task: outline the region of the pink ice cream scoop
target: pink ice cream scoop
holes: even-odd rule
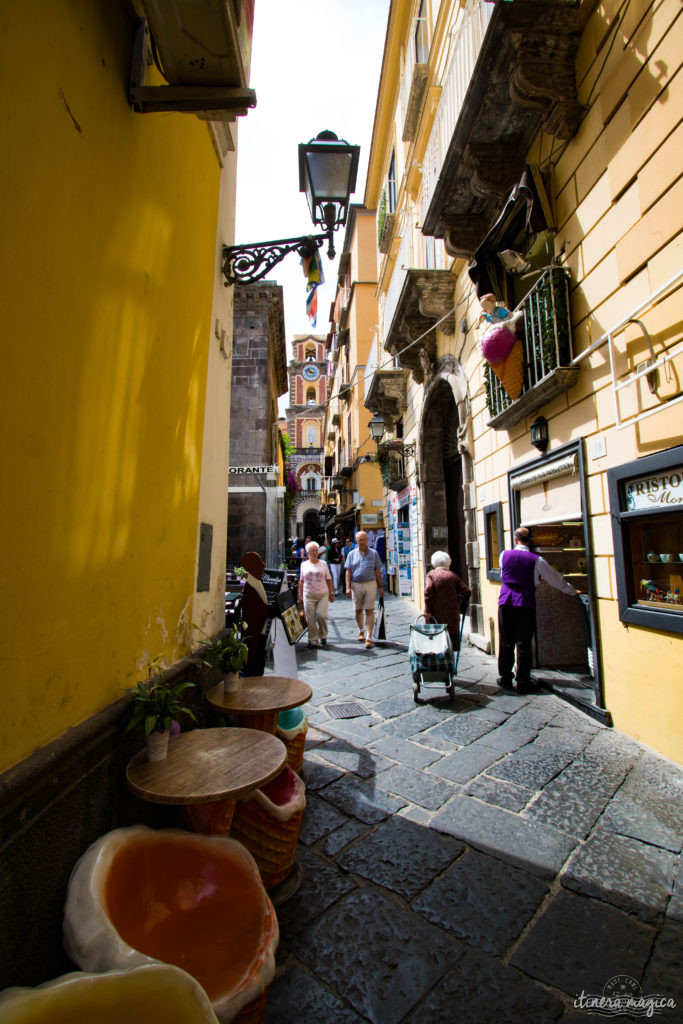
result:
[[[496,364],[502,362],[510,352],[518,339],[516,332],[505,325],[498,325],[488,330],[481,343],[482,354],[489,364]]]

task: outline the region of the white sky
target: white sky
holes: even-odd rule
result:
[[[320,231],[312,225],[305,195],[298,192],[298,146],[327,128],[350,143],[361,145],[359,175],[351,202],[362,203],[389,5],[387,0],[256,0],[250,86],[256,90],[257,107],[239,121],[236,220],[236,245],[305,235]],[[292,335],[308,333],[328,334],[329,310],[335,294],[337,261],[344,237],[344,227],[335,233],[336,259],[330,262],[323,248],[323,262],[326,284],[318,289],[318,324],[313,332],[305,313],[305,280],[298,255],[290,255],[267,275],[283,286],[288,360]],[[280,402],[281,412],[288,401]]]

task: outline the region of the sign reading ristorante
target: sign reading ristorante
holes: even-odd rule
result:
[[[278,469],[277,465],[247,465],[241,466],[229,467],[229,474],[233,475],[242,474],[278,473]]]
[[[678,466],[661,474],[632,479],[625,482],[625,490],[627,510],[631,511],[650,510],[654,507],[666,507],[678,505],[683,505],[683,466]]]

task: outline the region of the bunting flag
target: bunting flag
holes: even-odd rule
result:
[[[302,266],[307,279],[306,289],[307,287],[306,310],[307,316],[313,328],[317,327],[317,290],[319,286],[325,282],[322,260],[319,250],[317,246],[312,256],[302,258]]]

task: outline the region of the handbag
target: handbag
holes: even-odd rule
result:
[[[383,596],[380,595],[377,610],[375,614],[375,620],[372,634],[374,639],[379,640],[386,640],[386,634],[385,613],[384,600]]]

